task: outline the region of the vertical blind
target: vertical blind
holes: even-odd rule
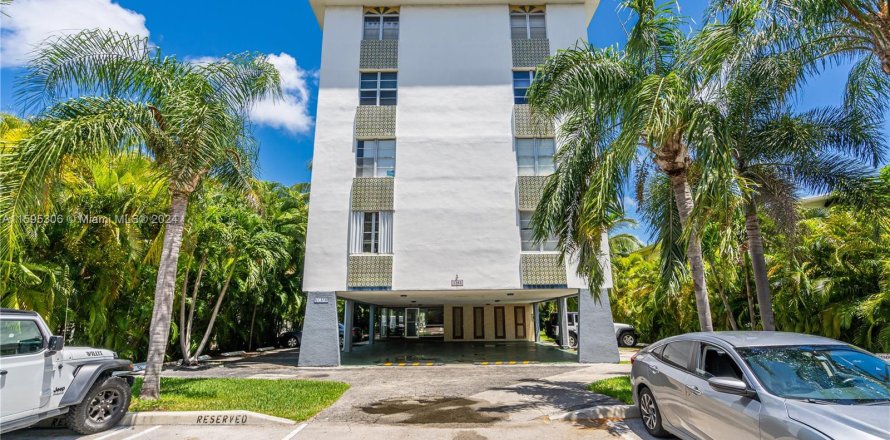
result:
[[[382,211],[378,213],[378,221],[373,223],[368,223],[364,221],[366,212],[360,211],[351,213],[349,232],[349,250],[350,254],[356,254],[367,253],[363,248],[364,240],[366,233],[374,232],[368,235],[373,236],[372,253],[388,254],[392,252],[392,235],[393,215],[392,211]],[[368,226],[377,229],[373,231],[364,231]]]

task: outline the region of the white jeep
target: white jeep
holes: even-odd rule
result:
[[[118,358],[114,351],[84,347],[63,347],[63,337],[52,335],[44,320],[34,312],[6,309],[0,309],[0,433],[28,427],[44,420],[56,417],[71,429],[82,434],[91,434],[114,427],[126,413],[131,400],[132,362]]]

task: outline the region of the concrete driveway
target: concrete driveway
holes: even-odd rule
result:
[[[567,438],[604,439],[608,438],[649,439],[638,420],[621,421],[617,420],[578,422],[551,421],[548,416],[601,404],[618,403],[611,399],[585,391],[585,385],[596,380],[629,373],[627,364],[540,364],[505,366],[455,365],[424,367],[344,367],[329,369],[296,368],[297,350],[279,350],[262,356],[250,357],[189,370],[165,370],[165,375],[183,377],[225,377],[334,380],[350,383],[351,387],[337,403],[320,413],[294,434],[286,429],[252,429],[250,436],[254,438],[303,439],[329,438],[360,439],[443,439],[454,440]],[[146,434],[146,438],[234,438],[231,427],[182,427],[164,426]],[[73,438],[70,431],[46,431],[28,430],[8,438]],[[92,436],[96,440],[118,440],[130,437],[121,433],[110,437]],[[145,427],[140,427],[129,435],[135,435]]]

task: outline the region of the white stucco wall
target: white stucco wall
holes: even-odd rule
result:
[[[325,28],[323,37],[312,173],[303,290],[308,291],[329,291],[344,290],[346,286],[348,224],[352,179],[355,173],[354,144],[354,119],[358,98],[360,42],[362,35],[362,11],[360,7],[328,7],[325,13]]]
[[[508,5],[469,6],[401,6],[400,25],[393,253],[393,290],[449,290],[455,274],[464,280],[464,289],[520,289],[520,244],[516,190],[517,168],[512,133],[512,68]],[[325,11],[304,285],[305,291],[337,291],[346,289],[348,224],[351,186],[354,175],[354,115],[358,104],[359,58],[362,23],[361,6],[328,7]],[[574,45],[586,32],[584,5],[547,5],[547,29],[551,52]],[[567,267],[568,287],[587,287],[573,267]]]
[[[512,92],[511,49],[507,6],[498,5],[451,7],[403,6],[401,10],[399,60],[399,105],[397,127],[397,165],[395,185],[394,249],[393,289],[451,289],[450,281],[458,274],[468,289],[519,288],[520,245],[516,200],[516,160],[512,145]]]

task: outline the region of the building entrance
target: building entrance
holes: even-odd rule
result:
[[[436,307],[415,307],[403,308],[381,307],[379,314],[380,335],[381,339],[396,339],[405,338],[409,339],[430,338],[444,338],[444,306]]]

